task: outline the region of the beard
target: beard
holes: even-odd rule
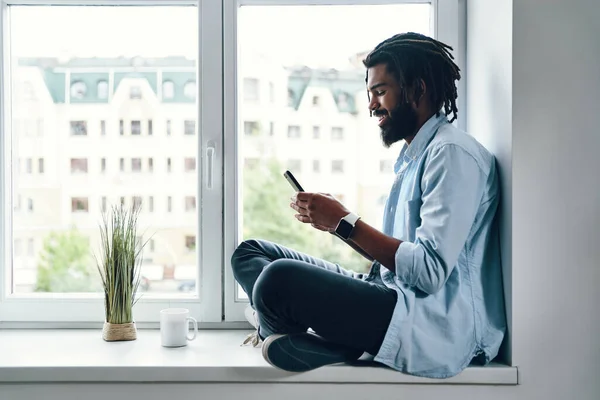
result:
[[[393,144],[397,142],[413,135],[416,133],[418,118],[416,111],[412,107],[410,103],[400,103],[390,113],[386,122],[381,128],[381,139],[385,147],[388,148]],[[388,112],[376,110],[374,113],[375,116],[387,115]]]

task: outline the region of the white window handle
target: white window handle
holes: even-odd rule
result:
[[[212,191],[213,185],[213,179],[214,161],[214,157],[215,149],[213,140],[207,143],[206,153],[206,157],[207,185],[207,189]]]

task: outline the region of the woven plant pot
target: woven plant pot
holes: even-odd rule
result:
[[[136,328],[135,323],[113,324],[106,322],[105,321],[103,329],[103,334],[102,336],[105,341],[129,341],[137,339],[137,332]]]

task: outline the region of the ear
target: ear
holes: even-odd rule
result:
[[[413,89],[413,101],[416,108],[420,106],[421,101],[424,99],[427,92],[427,87],[423,79],[419,79],[415,81]]]

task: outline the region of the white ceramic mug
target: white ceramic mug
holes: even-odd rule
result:
[[[188,341],[194,340],[198,332],[197,320],[189,316],[189,310],[182,308],[168,308],[160,311],[160,320],[161,342],[162,346],[167,347],[177,347],[186,346]],[[189,337],[189,320],[193,323],[194,329],[193,336]]]

